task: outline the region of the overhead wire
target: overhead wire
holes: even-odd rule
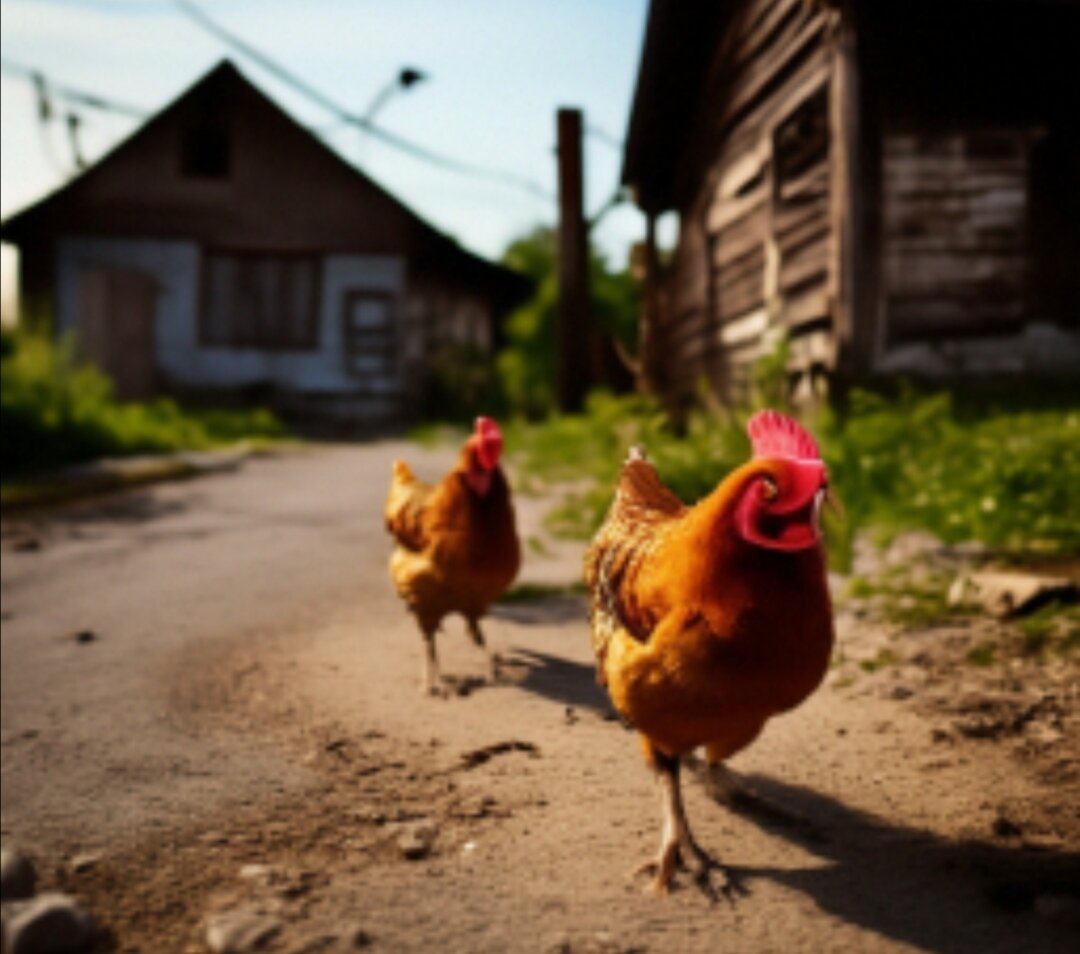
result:
[[[4,72],[27,79],[40,91],[47,82],[48,88],[56,95],[73,104],[138,119],[144,119],[149,115],[148,111],[67,85],[54,82],[42,71],[12,60],[4,56],[0,61],[0,68]]]
[[[445,155],[393,133],[344,107],[310,84],[295,73],[232,31],[220,25],[190,0],[173,0],[175,6],[201,27],[235,50],[257,63],[270,74],[334,116],[337,122],[354,126],[398,151],[446,171],[516,188],[546,201],[554,201],[555,197],[551,191],[531,180],[515,173],[476,164]]]

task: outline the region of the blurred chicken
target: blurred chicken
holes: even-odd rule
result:
[[[828,667],[834,634],[817,516],[827,488],[827,472],[814,439],[796,422],[776,412],[764,410],[748,422],[754,458],[730,474],[708,497],[689,508],[662,484],[655,469],[636,448],[624,466],[610,511],[586,554],[585,575],[591,595],[592,636],[600,683],[606,687],[616,708],[640,733],[645,756],[658,775],[662,793],[663,825],[659,853],[640,869],[654,871],[653,891],[667,893],[677,864],[692,865],[699,886],[712,891],[711,871],[723,872],[726,892],[738,887],[732,872],[706,854],[693,840],[683,807],[679,779],[680,757],[703,745],[710,770],[719,780],[725,775],[721,763],[753,742],[769,718],[797,706],[819,685]]]
[[[457,465],[434,487],[418,480],[403,461],[394,461],[393,477],[384,512],[386,525],[397,544],[388,564],[392,581],[416,618],[426,645],[421,689],[431,694],[443,691],[435,650],[435,636],[445,615],[462,614],[475,645],[488,652],[479,622],[492,602],[505,592],[516,576],[521,558],[509,488],[499,462],[503,439],[495,421],[480,416],[471,435],[462,448]],[[496,658],[488,651],[489,677],[496,677]]]

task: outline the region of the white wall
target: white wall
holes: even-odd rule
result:
[[[297,391],[344,393],[355,390],[363,383],[346,373],[343,353],[342,298],[347,291],[381,291],[402,296],[405,266],[400,258],[330,255],[323,260],[318,347],[309,351],[273,351],[199,346],[198,337],[200,251],[195,242],[140,239],[71,238],[59,242],[57,268],[57,327],[62,332],[76,327],[79,269],[85,266],[111,267],[141,271],[156,280],[160,289],[156,317],[156,355],[158,367],[176,382],[192,386],[227,387],[269,382]]]

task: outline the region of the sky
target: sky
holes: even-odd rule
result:
[[[282,107],[421,216],[474,252],[497,260],[509,242],[538,225],[556,222],[556,111],[562,106],[582,109],[585,123],[586,212],[596,212],[616,190],[647,11],[647,0],[0,0],[0,212],[5,217],[62,185],[75,169],[65,114],[72,108],[79,115],[79,149],[90,163],[136,129],[142,120],[65,101],[57,90],[70,88],[152,115],[226,57]],[[453,160],[527,180],[550,195],[542,198],[525,188],[459,175],[409,156],[343,123],[206,29],[183,9],[192,2],[209,18],[354,115],[363,115],[404,66],[424,71],[428,79],[390,95],[373,119],[388,131]],[[624,267],[629,247],[645,231],[642,216],[629,204],[606,214],[593,236],[613,267]],[[25,67],[43,75],[55,117],[43,124],[33,81],[17,71]],[[4,286],[10,286],[11,249],[5,248]]]

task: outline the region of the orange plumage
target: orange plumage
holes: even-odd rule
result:
[[[678,861],[695,862],[700,880],[707,882],[709,869],[721,867],[696,846],[686,821],[679,787],[679,757],[703,745],[710,765],[717,765],[755,740],[768,718],[797,706],[817,687],[826,672],[833,643],[832,616],[816,516],[826,488],[826,471],[811,437],[793,421],[772,411],[756,416],[749,425],[756,456],[725,479],[699,504],[689,508],[667,489],[642,452],[632,452],[622,472],[613,504],[585,557],[585,577],[591,593],[591,625],[599,678],[618,710],[640,731],[646,756],[657,772],[663,789],[664,835],[655,867],[654,890],[667,891]]]
[[[479,417],[474,434],[464,443],[457,464],[436,486],[418,480],[403,461],[394,461],[392,480],[384,511],[386,526],[397,543],[389,562],[391,581],[416,618],[426,645],[422,689],[431,693],[442,691],[435,649],[435,635],[445,617],[456,612],[464,617],[471,637],[486,652],[486,646],[479,622],[490,606],[508,588],[516,576],[521,558],[509,486],[499,463],[503,441],[494,420]],[[494,679],[496,659],[489,654],[489,671]]]

